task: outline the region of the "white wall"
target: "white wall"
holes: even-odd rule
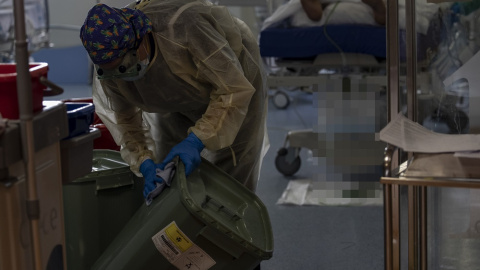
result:
[[[51,24],[50,35],[50,39],[54,46],[54,48],[60,48],[81,45],[79,34],[80,28],[84,21],[89,10],[96,4],[100,2],[116,7],[122,7],[133,1],[129,0],[106,0],[102,1],[92,0],[49,0],[50,24]]]
[[[80,29],[90,8],[97,3],[95,0],[49,0],[49,15],[51,28],[50,31],[50,40],[54,45],[55,48],[69,47],[71,46],[82,45],[79,37]]]

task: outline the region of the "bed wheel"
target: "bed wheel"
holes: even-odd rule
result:
[[[282,148],[277,152],[277,156],[275,160],[275,165],[278,171],[284,175],[287,176],[291,176],[297,172],[300,168],[301,164],[301,160],[299,155],[294,153],[297,152],[295,148],[291,147],[287,148]]]
[[[284,109],[288,107],[290,103],[290,101],[289,97],[285,92],[281,91],[276,91],[276,92],[273,97],[273,103],[276,108],[280,109]]]

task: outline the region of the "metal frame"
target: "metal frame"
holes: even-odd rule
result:
[[[408,190],[408,269],[419,269],[424,270],[428,269],[427,254],[428,250],[427,237],[427,187],[480,188],[480,179],[425,178],[417,177],[396,177],[399,173],[394,173],[392,168],[400,169],[401,160],[395,148],[388,146],[385,151],[384,162],[385,174],[380,181],[384,186],[385,266],[385,270],[401,269],[400,204],[400,186],[406,186]],[[398,10],[398,0],[387,1],[387,34],[388,98],[389,105],[388,121],[399,112],[399,83],[400,75]],[[407,116],[410,120],[417,121],[417,92],[417,61],[415,15],[415,0],[406,0],[406,40],[406,57]],[[413,159],[414,153],[408,152],[408,160]]]
[[[401,243],[400,226],[400,186],[408,186],[408,269],[415,269],[428,270],[427,254],[428,250],[427,241],[427,187],[434,187],[474,188],[480,189],[480,179],[475,180],[469,179],[460,179],[456,180],[452,179],[412,178],[382,177],[380,181],[384,186],[385,229],[385,270],[393,270],[401,269],[400,252]]]
[[[394,177],[398,173],[392,173],[392,159],[396,151],[395,147],[387,147],[384,160],[385,176],[381,178],[380,183],[384,184],[384,214],[385,236],[385,270],[396,270],[401,269],[401,233],[400,223],[401,219],[400,214],[400,190],[401,186],[408,186],[408,269],[413,270],[417,269],[428,270],[427,251],[428,253],[427,236],[427,187],[434,187],[457,188],[473,188],[480,189],[480,179],[461,178],[403,177]],[[402,167],[406,169],[406,165],[402,164]]]
[[[40,210],[38,193],[37,188],[37,180],[35,176],[35,168],[33,120],[33,112],[31,88],[32,87],[30,77],[28,53],[28,42],[26,38],[25,17],[24,0],[14,0],[15,39],[16,55],[17,87],[19,108],[21,124],[22,148],[26,174],[27,192],[26,200],[27,208],[27,215],[29,219],[29,228],[32,235],[31,241],[33,253],[33,263],[34,269],[42,269],[40,234],[40,219],[39,214]]]

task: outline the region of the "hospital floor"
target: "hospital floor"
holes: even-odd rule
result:
[[[263,162],[261,175],[257,190],[257,194],[267,206],[270,216],[274,237],[274,255],[270,260],[262,262],[262,270],[281,270],[285,269],[312,270],[384,269],[383,220],[383,206],[322,206],[316,205],[302,206],[277,203],[287,186],[290,180],[315,179],[316,170],[311,153],[306,149],[302,149],[300,153],[302,164],[299,171],[291,177],[283,176],[275,167],[275,159],[278,149],[283,146],[287,131],[313,128],[318,118],[314,116],[317,112],[312,103],[314,95],[300,91],[290,91],[289,94],[292,98],[290,106],[284,110],[280,110],[274,107],[270,100],[267,123],[270,141],[270,148]]]
[[[343,270],[384,269],[383,220],[383,209],[382,205],[374,206],[328,206],[312,205],[306,206],[282,204],[277,203],[285,190],[290,180],[313,179],[316,170],[311,153],[307,150],[301,150],[300,154],[302,162],[301,168],[294,176],[288,177],[283,176],[275,167],[275,159],[277,150],[283,145],[287,132],[293,130],[313,128],[316,120],[312,94],[299,91],[290,91],[289,95],[293,98],[288,109],[281,110],[274,107],[272,102],[269,103],[267,122],[270,142],[270,148],[265,157],[257,190],[257,194],[267,207],[272,226],[274,241],[274,250],[272,259],[261,262],[261,270]],[[62,86],[66,92],[60,96],[45,98],[52,100],[91,96],[91,88],[87,85],[66,84]]]

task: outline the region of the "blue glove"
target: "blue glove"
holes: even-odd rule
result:
[[[161,177],[156,176],[156,169],[159,168],[159,165],[154,163],[155,162],[151,159],[146,159],[141,165],[139,169],[143,176],[145,181],[143,194],[146,199],[148,197],[146,196],[156,188],[156,182],[161,183],[164,181]]]
[[[185,166],[185,172],[187,177],[200,163],[201,159],[200,154],[204,147],[204,145],[198,137],[192,132],[188,136],[188,137],[178,144],[171,149],[169,153],[164,160],[159,166],[162,171],[166,164],[173,160],[174,156],[179,156],[181,160]]]

